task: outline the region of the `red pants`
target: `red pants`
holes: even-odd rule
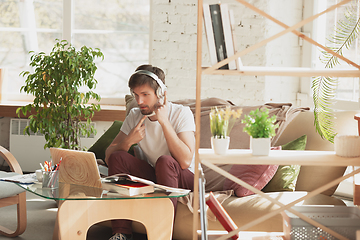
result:
[[[173,157],[165,155],[159,157],[154,168],[145,161],[139,159],[124,151],[118,151],[111,154],[108,161],[109,175],[120,173],[125,173],[142,178],[147,179],[159,184],[171,187],[189,189],[193,192],[194,178],[194,174],[187,169],[181,169],[180,165]],[[112,230],[114,234],[117,233],[130,234],[132,233],[131,220],[112,220]],[[170,198],[174,206],[175,212],[176,214],[177,198]]]

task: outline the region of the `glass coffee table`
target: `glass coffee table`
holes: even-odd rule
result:
[[[53,236],[53,240],[61,240],[74,239],[85,240],[88,229],[95,224],[106,220],[119,219],[128,219],[140,222],[145,226],[147,234],[148,240],[156,240],[161,239],[172,240],[173,223],[174,217],[173,205],[169,198],[175,198],[188,195],[184,193],[157,191],[153,193],[134,196],[126,196],[113,193],[106,193],[103,189],[78,185],[63,183],[59,182],[59,187],[54,189],[46,188],[42,188],[41,183],[36,183],[29,185],[16,184],[30,192],[44,198],[59,201],[59,207],[57,215],[56,224]]]

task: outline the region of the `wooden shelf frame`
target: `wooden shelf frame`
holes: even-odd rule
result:
[[[244,0],[235,0],[238,2],[274,22],[286,29],[272,36],[241,51],[236,53],[232,56],[225,59],[212,66],[202,70],[202,74],[211,74],[219,68],[240,57],[255,50],[280,37],[290,32],[294,33],[295,35],[316,46],[333,55],[346,62],[350,65],[356,68],[356,70],[341,70],[341,75],[333,69],[326,69],[292,68],[278,68],[266,67],[265,73],[259,74],[262,75],[274,75],[308,77],[306,76],[325,76],[334,77],[345,76],[349,77],[351,76],[360,77],[360,66],[352,61],[324,46],[296,30],[297,29],[314,20],[322,15],[335,9],[351,1],[352,0],[344,0],[332,6],[321,12],[299,22],[291,27],[285,24],[249,3]],[[256,72],[246,72],[249,67],[245,67],[239,71],[244,75],[258,75]],[[202,8],[203,0],[198,0],[198,8]],[[198,19],[198,25],[200,20],[202,24],[202,14]],[[260,67],[255,67],[262,72]],[[232,73],[237,71],[228,71]],[[226,71],[222,71],[224,75]],[[199,53],[199,47],[198,49],[198,55]],[[273,73],[271,69],[274,69]]]
[[[297,31],[297,29],[326,13],[332,11],[342,5],[352,1],[350,0],[344,0],[336,4],[321,12],[301,21],[298,23],[290,27],[273,17],[244,0],[236,0],[236,1],[285,28],[286,29],[274,35],[239,52],[237,52],[232,56],[221,61],[211,67],[203,68],[202,65],[202,46],[203,24],[203,0],[198,0],[197,21],[197,45],[196,68],[196,97],[195,122],[196,126],[195,139],[195,166],[200,166],[200,162],[201,162],[199,153],[200,145],[200,134],[201,98],[201,79],[203,74],[238,75],[249,75],[256,76],[260,75],[265,76],[287,76],[310,77],[318,76],[335,77],[360,77],[360,66],[348,59],[336,53],[312,39]],[[297,36],[343,60],[355,68],[350,70],[328,69],[294,68],[260,67],[244,67],[240,70],[217,70],[222,66],[278,38],[290,32],[296,34]],[[198,239],[197,231],[198,227],[199,216],[197,213],[199,209],[199,181],[200,174],[199,169],[195,168],[194,194],[193,217],[193,240]]]
[[[346,175],[332,181],[306,194],[306,195],[291,202],[286,205],[273,198],[224,170],[214,164],[237,164],[246,165],[250,164],[255,165],[266,165],[270,164],[279,165],[291,165],[314,166],[360,166],[360,157],[352,158],[339,157],[332,151],[285,151],[287,150],[278,151],[274,150],[270,152],[269,156],[253,156],[250,150],[245,150],[233,149],[229,150],[225,160],[223,156],[217,155],[214,154],[212,149],[199,149],[201,162],[206,166],[217,172],[225,177],[250,190],[271,202],[279,206],[279,209],[270,212],[254,220],[219,238],[216,240],[224,240],[241,231],[245,230],[274,216],[285,210],[286,210],[296,215],[303,220],[311,224],[324,230],[338,239],[344,240],[348,240],[347,238],[297,211],[290,208],[300,202],[310,198],[338,184],[342,181],[359,173],[360,173],[360,168],[351,172]]]
[[[319,69],[299,67],[263,67],[245,66],[238,70],[224,70],[222,69],[214,70],[210,73],[206,73],[209,68],[202,68],[203,74],[220,75],[228,75],[251,76],[291,76],[312,77],[316,76],[333,77],[360,77],[360,70],[352,69],[346,70],[348,69]]]

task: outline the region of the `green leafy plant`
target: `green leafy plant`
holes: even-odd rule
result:
[[[243,131],[247,133],[250,136],[254,138],[270,138],[276,135],[276,134],[275,130],[280,126],[277,124],[275,124],[276,118],[276,114],[269,118],[269,110],[267,109],[261,110],[257,109],[254,111],[250,111],[249,115],[245,115],[243,120],[241,121],[246,125],[243,129]]]
[[[91,119],[96,111],[100,111],[100,105],[95,103],[88,104],[91,99],[100,100],[100,96],[91,90],[95,88],[97,83],[94,75],[97,68],[94,62],[95,57],[105,58],[103,54],[99,49],[94,49],[84,46],[78,51],[70,44],[64,40],[61,41],[57,39],[52,51],[48,55],[43,52],[38,53],[30,52],[31,56],[30,66],[34,68],[34,74],[27,71],[20,72],[20,76],[26,77],[25,85],[21,87],[20,91],[33,95],[34,99],[32,103],[17,109],[17,116],[31,114],[27,117],[31,120],[29,124],[23,132],[30,135],[30,131],[44,134],[46,142],[44,148],[57,147],[72,149],[80,149],[80,136],[87,136],[97,132],[91,124]],[[89,89],[87,92],[79,92],[82,86]]]
[[[233,110],[232,111],[230,107],[226,107],[226,109],[218,109],[217,107],[213,107],[209,115],[210,119],[210,127],[212,135],[215,138],[223,138],[228,137],[237,119],[239,119],[242,113],[242,109],[238,109],[237,111]]]
[[[313,79],[312,83],[312,87],[314,107],[314,123],[317,131],[321,137],[326,139],[333,143],[336,134],[334,130],[334,124],[332,120],[334,118],[332,106],[334,102],[336,92],[338,83],[337,78],[320,76]],[[331,46],[326,46],[330,49],[342,56],[343,56],[343,49],[348,49],[355,43],[360,31],[360,19],[357,14],[358,9],[354,3],[351,6],[347,7],[343,18],[339,19],[334,32],[336,33],[327,38]],[[338,58],[330,53],[322,51],[321,61],[325,64],[325,68],[333,68],[340,64]]]

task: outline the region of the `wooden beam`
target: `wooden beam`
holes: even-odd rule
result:
[[[338,58],[359,69],[360,69],[360,66],[352,61],[341,55],[322,45],[309,37],[308,37],[302,33],[296,30],[293,30],[292,33],[314,45],[320,48]],[[286,29],[291,27],[273,17],[265,12],[255,7],[249,3],[244,0],[235,0],[247,7],[265,17],[281,26]],[[342,4],[341,5],[346,3],[350,1],[351,0],[344,0],[338,4]]]
[[[211,72],[207,71],[208,68],[203,68],[203,74],[226,75],[254,76],[292,76],[313,77],[319,76],[330,77],[360,77],[360,70],[356,69],[351,70],[339,69],[317,69],[297,67],[263,67],[245,66],[238,70],[215,70]]]
[[[2,94],[3,88],[2,90],[3,86],[3,72],[4,70],[0,68],[0,103],[2,99]]]
[[[201,105],[201,85],[202,67],[201,69],[202,63],[202,35],[203,29],[202,31],[203,23],[203,0],[198,0],[197,25],[197,42],[196,65],[196,99],[195,120],[195,124],[196,128],[195,133],[195,158],[194,181],[194,193],[193,208],[193,240],[197,240],[198,239],[197,235],[199,215],[198,216],[199,202],[199,180],[200,174],[199,170],[200,162],[199,155],[198,151],[200,147],[200,130],[201,126],[200,121],[201,115],[200,117]]]

